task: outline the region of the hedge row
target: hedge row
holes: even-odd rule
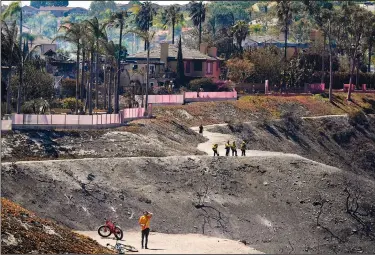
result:
[[[375,87],[375,73],[359,73],[358,85],[356,82],[356,74],[354,74],[353,79],[353,84],[355,84],[359,90],[361,88],[362,84],[367,84],[367,88],[370,89],[374,89]],[[341,72],[334,72],[333,77],[333,89],[341,89],[343,88],[343,84],[348,84],[350,79],[350,75],[349,73]],[[311,82],[309,83],[320,83],[321,79],[321,72],[316,72]],[[326,88],[328,88],[329,84],[329,73],[325,73],[325,80]]]

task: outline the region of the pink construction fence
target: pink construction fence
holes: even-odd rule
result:
[[[149,105],[147,116],[145,116],[145,108],[127,108],[122,110],[117,114],[80,115],[69,115],[47,114],[42,115],[30,114],[13,114],[11,120],[2,120],[2,130],[11,130],[12,126],[21,129],[32,128],[39,129],[48,128],[52,129],[56,128],[71,129],[75,128],[79,129],[86,128],[92,129],[99,128],[106,128],[119,126],[128,121],[152,116],[152,105]]]
[[[1,130],[4,131],[8,131],[12,130],[12,120],[1,120]]]
[[[184,102],[184,95],[149,95],[148,98],[148,103],[156,105],[167,104],[182,105]],[[140,105],[141,102],[142,96],[137,96],[137,100]],[[144,103],[146,99],[146,98],[144,95]]]
[[[225,92],[185,92],[184,94],[185,100],[186,102],[193,101],[207,101],[226,100],[237,100],[237,91],[233,90],[235,91]]]
[[[237,91],[233,91],[229,92],[185,92],[181,95],[148,95],[148,103],[155,105],[181,105],[187,102],[209,101],[230,100],[237,100]],[[137,94],[136,101],[141,105],[142,96]],[[143,100],[145,103],[145,95]]]

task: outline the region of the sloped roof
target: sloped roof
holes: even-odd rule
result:
[[[212,60],[217,60],[218,58],[209,56],[200,52],[200,51],[193,49],[187,48],[183,46],[182,51],[183,59],[191,59]],[[168,58],[177,59],[178,49],[179,48],[175,45],[169,44],[168,53]],[[160,45],[152,49],[150,49],[150,59],[160,59]],[[136,53],[127,57],[127,59],[147,59],[147,51],[142,52]]]
[[[39,11],[69,11],[75,9],[79,9],[87,11],[87,9],[80,7],[71,7],[55,6],[48,6],[46,7],[40,7]]]
[[[24,6],[21,8],[25,10],[26,9],[34,10],[35,11],[39,11],[39,9],[32,6]]]

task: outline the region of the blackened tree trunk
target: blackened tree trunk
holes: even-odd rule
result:
[[[107,83],[108,83],[107,76],[108,72],[107,74],[107,58],[105,55],[104,68],[104,83],[103,81],[104,89],[104,96],[103,94],[104,102],[104,109],[107,109],[107,93],[108,91],[107,86],[108,88]]]
[[[91,116],[93,111],[92,102],[92,96],[93,78],[93,70],[94,72],[93,64],[94,56],[94,52],[92,49],[91,53],[90,64],[90,79],[88,93],[88,101],[89,109],[89,113]]]
[[[78,109],[79,93],[79,68],[80,62],[79,64],[80,58],[79,59],[80,52],[80,48],[78,44],[77,49],[77,56],[76,73],[76,102],[75,106],[76,110],[76,114],[78,114]]]
[[[146,88],[145,95],[146,93],[145,108],[145,113],[144,113],[145,115],[149,113],[147,112],[148,108],[148,94],[149,78],[149,66],[150,50],[150,46],[149,48],[148,46],[147,50],[147,60],[146,77],[146,86],[145,90]],[[148,42],[147,40],[148,45],[149,46],[149,40]]]
[[[11,97],[11,81],[12,69],[12,65],[10,64],[9,66],[8,81],[7,85],[7,89],[6,94],[7,92],[6,99],[6,113],[9,114],[11,113],[10,109],[11,103],[10,105]],[[12,63],[12,61],[9,62]]]
[[[100,68],[98,57],[99,43],[97,39],[96,44],[96,49],[95,70],[95,102],[95,106],[98,110],[99,106],[99,76],[99,72],[98,68]]]
[[[117,64],[117,82],[116,84],[114,94],[115,92],[115,112],[116,114],[119,113],[119,94],[120,80],[121,74],[120,76],[121,68],[121,62],[122,44],[122,40],[123,26],[123,22],[121,22],[120,27],[120,35],[119,46],[119,50]]]
[[[22,37],[23,19],[22,9],[21,7],[20,14],[20,37],[19,41],[20,55],[21,59],[20,60],[19,81],[18,91],[17,96],[17,113],[19,114],[21,111],[21,93],[23,85],[23,54],[22,41]]]
[[[349,87],[347,96],[347,100],[350,101],[351,101],[351,90],[353,82],[354,75],[355,61],[355,57],[352,57],[351,61],[351,65],[350,76]]]
[[[175,22],[176,21],[172,20],[172,44],[174,45],[175,31]]]
[[[109,78],[108,95],[108,112],[109,114],[112,113],[112,97],[111,99],[112,95],[112,82],[114,78],[113,76],[114,74],[113,75],[114,71],[113,73],[113,68],[111,65],[110,70]]]
[[[325,75],[325,54],[326,38],[326,34],[324,33],[323,45],[322,60],[322,68],[321,83],[324,83]]]
[[[83,101],[83,99],[86,98],[85,93],[85,70],[86,56],[86,52],[83,48],[82,50],[82,65],[81,76],[81,80],[80,97],[82,103]]]
[[[371,70],[371,63],[372,49],[372,45],[373,43],[371,39],[370,38],[369,44],[369,48],[368,63],[368,71],[370,74]]]

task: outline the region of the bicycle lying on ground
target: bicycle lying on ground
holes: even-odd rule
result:
[[[130,245],[126,245],[118,242],[120,241],[118,240],[116,240],[116,244],[114,245],[110,245],[112,244],[107,243],[107,247],[108,247],[113,250],[117,252],[119,253],[117,254],[125,254],[125,250],[129,252],[138,252],[138,250],[134,247]]]
[[[117,240],[121,240],[123,237],[123,233],[122,229],[115,225],[115,222],[113,222],[110,220],[104,219],[105,221],[105,225],[100,226],[98,229],[98,234],[102,237],[108,237],[112,234],[114,234],[114,235]]]

